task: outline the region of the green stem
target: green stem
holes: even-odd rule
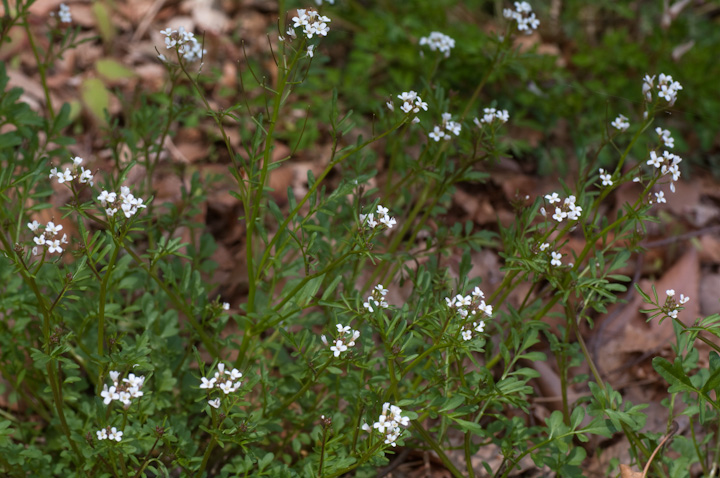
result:
[[[455,478],[463,478],[464,476],[454,465],[439,445],[421,425],[414,419],[411,423],[413,428],[423,439],[437,454],[445,466],[452,474]]]
[[[41,59],[40,55],[32,35],[27,18],[24,19],[23,25],[27,34],[28,42],[31,48],[36,61],[39,73],[49,114],[49,118],[51,123],[55,120],[55,112],[52,103],[48,85],[47,84],[46,70],[45,65]]]
[[[111,275],[119,254],[120,246],[113,236],[114,248],[110,260],[106,268],[105,274],[101,283],[99,298],[98,325],[98,354],[101,358],[104,352],[105,326],[105,309],[107,297],[107,289]],[[103,371],[101,369],[100,374],[102,375]]]
[[[214,436],[213,436],[204,453],[202,462],[200,467],[194,475],[196,477],[201,477],[204,471],[207,466],[211,453],[215,446],[217,442]]]

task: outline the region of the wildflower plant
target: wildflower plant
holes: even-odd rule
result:
[[[460,184],[485,185],[508,144],[501,139],[516,113],[486,95],[486,87],[506,65],[522,61],[512,43],[518,35],[535,32],[541,22],[526,1],[504,10],[505,31],[488,43],[490,64],[472,91],[450,94],[432,71],[397,89],[365,129],[357,127],[336,89],[325,97],[327,115],[317,120],[331,141],[320,169],[307,172],[306,188],[279,195],[269,187],[272,171],[301,154],[303,129],[293,130],[282,122],[309,83],[323,79],[315,69],[345,7],[317,0],[310,8],[279,11],[277,40],[264,60],[273,64],[273,75],[250,72],[257,85],[242,84],[253,97],[223,109],[208,97],[217,69],[197,67],[197,61],[209,62],[202,35],[165,27],[158,53],[168,81],[159,100],[146,96],[101,136],[112,153],[109,167],[90,154],[79,155],[69,105],[53,105],[45,72],[63,51],[73,47],[77,32],[53,27],[48,38],[64,37],[54,52],[50,42],[42,55],[32,36],[29,3],[21,2],[3,21],[26,28],[46,100],[39,113],[20,100],[22,90],[8,87],[6,67],[0,64],[0,141],[11,148],[0,148],[0,388],[13,406],[0,412],[0,471],[7,476],[51,476],[61,470],[68,476],[373,476],[403,447],[431,450],[452,476],[511,476],[526,456],[560,476],[581,476],[586,449],[578,444],[596,437],[626,436],[634,462],[649,462],[659,435],[645,429],[642,407],[625,401],[598,372],[580,331],[624,293],[630,278],[621,273],[633,251],[639,250],[645,223],[654,220],[653,205],[672,198],[681,160],[660,114],[680,100],[681,84],[665,74],[637,79],[640,109],[596,125],[603,138],[597,146],[615,151],[612,162],[599,162],[599,154],[581,157],[577,176],[546,194],[518,199],[513,223],[490,232],[471,223],[446,224],[452,198]],[[237,199],[241,226],[243,299],[218,297],[213,256],[217,243],[196,219],[217,178],[181,172],[177,202],[159,202],[152,182],[173,127],[199,111],[211,121]],[[654,366],[703,425],[716,420],[720,359],[715,352],[707,369],[690,376],[698,360],[692,344],[703,330],[720,337],[715,316],[686,327],[678,319],[688,298],[668,290],[664,302],[644,294],[653,314],[674,321],[678,342],[676,362],[655,358]],[[551,352],[561,380],[561,406],[538,422],[529,406],[538,372],[527,364],[546,360]],[[499,250],[503,263],[497,285],[471,276],[473,252],[490,247]],[[437,52],[436,64],[452,60],[465,45],[435,31],[408,46]],[[638,183],[642,191],[613,217],[604,214],[603,201],[625,183]],[[571,367],[581,359],[589,363],[588,393],[575,403],[570,399]],[[563,322],[556,331],[542,320],[558,309]],[[485,446],[503,460],[473,462]],[[279,140],[293,140],[286,157],[275,156]],[[377,151],[383,152],[387,170],[378,173]],[[662,459],[654,459],[655,472],[665,477]],[[66,8],[59,7],[60,24],[71,18]],[[460,258],[456,271],[447,266],[449,256]],[[568,247],[572,238],[584,244],[579,251]],[[638,144],[646,147],[641,157],[632,154]],[[698,437],[686,442],[700,451]]]

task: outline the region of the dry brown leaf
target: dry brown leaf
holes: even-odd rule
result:
[[[700,237],[700,261],[704,264],[709,263],[716,264],[720,264],[720,240],[715,235],[709,234],[705,234]]]
[[[621,463],[620,468],[621,478],[643,478],[643,475],[644,476],[642,472],[633,471],[629,466],[622,464]]]

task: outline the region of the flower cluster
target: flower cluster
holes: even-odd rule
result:
[[[611,174],[606,172],[603,168],[599,168],[599,177],[602,182],[602,186],[612,186],[613,184],[612,176]]]
[[[450,119],[452,114],[446,112],[442,114],[442,124],[434,126],[433,131],[428,136],[438,143],[442,139],[447,140],[451,139],[451,135],[446,132],[449,131],[456,136],[459,136],[461,131],[461,124]]]
[[[482,128],[483,124],[490,124],[496,121],[503,124],[509,120],[509,114],[507,110],[501,110],[494,108],[483,108],[483,114],[482,119],[474,118],[473,122],[480,128]]]
[[[224,363],[220,362],[217,366],[217,371],[211,379],[205,377],[201,377],[201,381],[200,388],[210,390],[214,388],[218,388],[227,395],[238,390],[242,383],[239,379],[242,378],[243,374],[235,368],[228,372]],[[208,404],[215,408],[219,408],[221,399],[217,398],[214,400],[209,400]]]
[[[657,169],[660,169],[661,175],[670,175],[672,178],[670,182],[670,188],[672,192],[675,192],[675,183],[680,178],[681,174],[678,164],[682,161],[681,157],[665,150],[660,157],[655,151],[650,151],[650,159],[647,160],[646,164],[652,166]]]
[[[146,206],[143,199],[134,197],[130,192],[129,188],[122,185],[120,194],[103,190],[97,199],[105,210],[106,214],[110,217],[114,216],[117,212],[119,207],[127,219],[138,213],[139,209],[146,208]]]
[[[444,54],[444,58],[448,58],[450,55],[450,50],[455,47],[455,40],[448,36],[440,32],[434,31],[427,37],[422,37],[419,42],[420,45],[428,45],[431,51],[439,51]]]
[[[667,105],[672,107],[677,99],[677,94],[682,88],[679,82],[673,80],[672,76],[663,74],[658,75],[657,96],[664,99],[669,104]],[[654,87],[655,76],[646,75],[643,80],[642,92],[646,100],[650,103],[653,99],[652,94]]]
[[[370,432],[374,429],[386,436],[384,443],[396,447],[396,441],[400,436],[402,432],[401,426],[408,427],[410,419],[406,416],[402,416],[402,409],[387,402],[383,404],[382,412],[377,421],[371,427],[367,424],[363,424],[361,428],[365,431]]]
[[[329,349],[333,352],[334,357],[339,357],[341,353],[347,351],[349,347],[353,347],[355,345],[355,341],[359,338],[361,332],[351,329],[350,326],[344,326],[340,324],[337,324],[338,335]],[[321,335],[321,340],[326,346],[329,345],[325,335]]]
[[[677,318],[679,310],[682,310],[682,306],[689,301],[689,297],[684,296],[684,294],[680,294],[680,297],[677,301],[675,298],[675,291],[671,289],[665,291],[667,296],[664,304],[662,310],[666,315],[674,319]]]
[[[186,61],[195,61],[201,59],[207,52],[198,41],[192,32],[186,31],[184,27],[180,26],[177,30],[173,30],[169,27],[165,30],[161,30],[160,33],[165,36],[166,49],[176,48]]]
[[[397,96],[397,97],[404,102],[400,108],[404,113],[408,114],[412,113],[417,114],[421,110],[428,111],[428,104],[422,100],[422,99],[416,92],[411,90],[411,91],[403,93]],[[387,102],[386,104],[391,111],[394,110],[394,106],[392,102]],[[418,122],[417,117],[412,122]]]
[[[518,30],[523,31],[528,35],[538,28],[540,23],[533,12],[530,3],[523,1],[518,2],[514,2],[515,10],[507,8],[503,10],[503,16],[507,19],[516,21]]]
[[[63,172],[61,168],[52,168],[49,177],[51,179],[56,178],[59,184],[65,184],[69,186],[72,181],[76,179],[82,184],[88,184],[92,187],[94,185],[93,180],[93,175],[90,170],[85,169],[82,165],[84,160],[80,157],[74,157],[72,160],[73,165],[72,169],[67,166]]]
[[[36,255],[39,253],[37,246],[45,246],[48,253],[62,253],[63,251],[62,245],[68,243],[67,237],[64,233],[61,239],[57,239],[56,237],[63,228],[62,224],[56,224],[50,220],[44,227],[37,220],[33,220],[31,223],[27,223],[28,228],[35,234],[33,241],[36,245],[33,249],[33,254]],[[39,233],[42,226],[44,230],[42,233]]]
[[[98,441],[99,440],[107,440],[105,439],[114,440],[118,442],[122,441],[123,432],[116,429],[116,427],[107,427],[96,431]]]
[[[323,36],[327,36],[330,27],[326,24],[331,23],[331,19],[324,15],[320,15],[316,10],[297,9],[297,16],[292,18],[293,24],[292,28],[288,28],[287,34],[294,39],[296,37],[295,28],[302,27],[305,35],[307,39],[311,39],[314,35]]]
[[[671,131],[660,128],[662,127],[657,127],[655,130],[659,137],[665,147],[670,148],[674,148],[674,139],[671,135]]]
[[[142,388],[145,380],[145,376],[137,376],[131,372],[128,376],[119,381],[119,372],[110,370],[109,375],[114,384],[108,388],[107,384],[104,384],[101,396],[105,405],[109,405],[113,401],[120,401],[126,407],[131,406],[131,399],[143,396]]]
[[[389,229],[393,227],[397,223],[395,218],[388,215],[389,210],[381,205],[378,205],[376,213],[378,217],[376,217],[375,213],[361,214],[359,216],[360,223],[362,227],[373,229],[380,225],[384,225]]]
[[[367,301],[363,303],[363,306],[371,312],[374,312],[375,308],[388,308],[389,304],[385,301],[384,297],[388,294],[388,289],[386,289],[379,283],[368,297]]]
[[[448,308],[456,310],[461,317],[466,318],[470,315],[475,316],[479,311],[488,318],[492,317],[493,310],[492,305],[486,304],[484,292],[477,287],[470,294],[465,296],[459,294],[454,297],[446,297],[445,300]],[[468,341],[473,338],[473,331],[481,334],[484,330],[485,322],[481,320],[466,324],[463,328],[462,333],[463,340]]]
[[[582,213],[582,207],[576,205],[576,196],[571,195],[564,200],[562,206],[554,206],[555,210],[552,216],[553,219],[560,223],[566,218],[570,220],[578,220]],[[560,203],[561,201],[558,194],[554,192],[555,193],[549,194],[544,196],[551,206],[556,203]],[[546,213],[545,208],[541,208],[541,212],[545,217]]]
[[[629,124],[628,118],[621,114],[619,114],[611,124],[613,127],[619,130],[624,132],[625,131],[630,127],[630,122]]]
[[[61,22],[64,23],[71,23],[72,21],[72,16],[68,6],[64,3],[61,3],[59,6],[58,16]]]

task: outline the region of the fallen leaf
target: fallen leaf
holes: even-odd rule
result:
[[[629,466],[622,464],[621,463],[620,468],[621,478],[643,478],[643,473],[641,472],[633,471]]]

